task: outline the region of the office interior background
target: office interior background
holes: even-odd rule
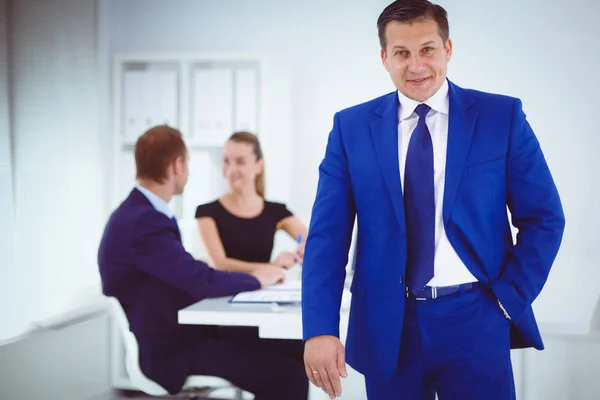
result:
[[[99,399],[111,390],[110,317],[105,310],[96,263],[97,248],[106,219],[134,183],[132,145],[148,124],[167,122],[182,129],[190,146],[192,171],[186,194],[173,202],[189,252],[204,258],[192,215],[197,204],[216,198],[226,189],[220,175],[220,147],[234,128],[256,130],[263,144],[266,161],[267,199],[283,202],[308,224],[318,176],[317,170],[336,111],[395,90],[380,61],[375,21],[389,0],[0,0],[0,399]],[[459,0],[438,0],[448,11],[454,50],[448,77],[460,86],[519,97],[539,139],[561,195],[567,220],[563,243],[547,283],[533,306],[545,337],[546,351],[524,350],[515,355],[515,372],[519,377],[519,399],[600,399],[600,271],[598,260],[600,141],[597,119],[600,53],[600,3],[593,0]],[[345,399],[365,399],[360,385],[346,382]],[[278,235],[276,249],[291,248],[293,241]]]

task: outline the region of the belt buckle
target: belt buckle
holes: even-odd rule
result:
[[[431,300],[436,299],[437,297],[437,287],[433,286],[431,288]],[[415,300],[429,300],[429,298],[425,297],[416,297],[415,295]]]
[[[438,297],[437,292],[437,287],[431,287],[431,299],[435,299]],[[429,299],[426,297],[416,297],[416,295],[414,299],[422,301],[427,300]]]

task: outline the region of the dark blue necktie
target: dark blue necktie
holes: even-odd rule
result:
[[[171,218],[171,219],[174,223],[178,230],[179,232],[179,229],[176,217],[174,216],[172,217]]]
[[[407,239],[407,266],[406,279],[409,290],[414,294],[426,285],[434,277],[435,223],[434,166],[433,151],[431,136],[426,123],[426,116],[431,107],[421,103],[415,110],[419,117],[418,123],[412,134],[409,144],[406,159],[404,179],[404,202],[406,219]]]

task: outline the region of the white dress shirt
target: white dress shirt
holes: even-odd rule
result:
[[[174,215],[168,204],[165,201],[149,190],[138,184],[136,187],[150,202],[157,211],[162,213],[171,219]]]
[[[448,286],[477,281],[461,260],[447,238],[444,226],[442,214],[445,183],[446,157],[448,133],[448,118],[449,108],[448,85],[446,79],[439,90],[430,98],[424,102],[431,108],[426,118],[426,124],[430,132],[432,140],[434,157],[435,226],[434,278],[427,284],[431,286]],[[407,151],[412,133],[417,125],[419,117],[414,111],[420,103],[405,96],[398,91],[399,103],[399,120],[398,131],[400,175],[404,191],[404,176]]]

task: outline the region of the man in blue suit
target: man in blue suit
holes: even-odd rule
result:
[[[559,196],[539,144],[523,113],[520,99],[460,88],[445,78],[452,51],[446,10],[425,0],[398,0],[386,7],[378,19],[382,61],[398,91],[336,113],[321,168],[303,265],[303,326],[305,342],[305,364],[308,378],[334,398],[341,393],[340,376],[346,377],[345,360],[365,376],[369,400],[433,400],[436,393],[440,399],[515,399],[510,348],[544,348],[531,306],[544,285],[560,245],[565,222]],[[339,339],[339,312],[349,247],[355,215],[359,223],[346,354]],[[518,233],[516,243],[512,241],[507,205]]]
[[[140,137],[135,146],[135,160],[139,184],[113,213],[108,221],[99,249],[98,259],[104,294],[118,299],[123,307],[139,345],[141,370],[150,378],[173,394],[180,391],[188,375],[210,375],[224,378],[241,388],[255,394],[256,400],[307,399],[308,385],[302,360],[302,342],[261,340],[214,327],[184,326],[178,324],[177,315],[179,310],[202,299],[230,295],[270,285],[284,278],[284,271],[280,267],[264,268],[251,274],[218,271],[195,259],[184,249],[177,223],[168,205],[173,196],[182,193],[188,177],[188,153],[180,131],[166,126],[159,126],[149,130]]]

